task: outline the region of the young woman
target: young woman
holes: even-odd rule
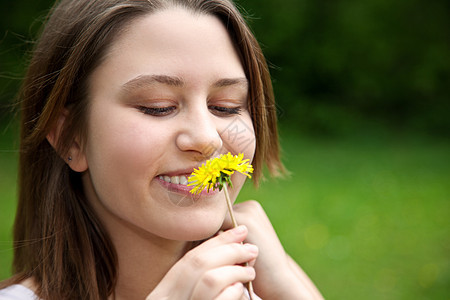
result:
[[[296,263],[286,254],[261,206],[251,200],[234,207],[240,227],[231,229],[223,192],[202,193],[198,198],[191,197],[186,182],[188,175],[206,160],[224,153],[241,153],[253,163],[255,181],[259,180],[264,163],[274,175],[282,169],[279,156],[274,102],[268,70],[259,46],[239,13],[229,0],[63,0],[54,6],[34,51],[21,94],[21,136],[18,208],[14,230],[15,248],[13,267],[15,275],[1,286],[0,299],[187,299],[245,299],[244,283],[253,281],[255,293],[264,299],[322,299],[318,291]],[[232,178],[234,186],[229,192],[234,201],[246,177],[236,173]]]

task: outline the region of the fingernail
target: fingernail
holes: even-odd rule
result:
[[[248,274],[253,277],[256,275],[255,269],[252,267],[246,267],[246,270],[247,274]]]
[[[245,225],[241,225],[237,227],[232,229],[232,232],[237,235],[241,235],[245,233],[247,230]]]
[[[257,254],[259,250],[257,246],[252,244],[244,244],[244,246],[247,250],[248,251],[252,253]]]

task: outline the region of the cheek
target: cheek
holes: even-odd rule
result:
[[[221,131],[220,135],[221,135],[225,148],[235,154],[243,153],[245,159],[249,159],[252,161],[254,154],[256,146],[256,140],[254,131],[250,116],[247,114],[243,114],[236,117],[225,123],[225,125]]]
[[[99,124],[95,124],[92,126],[91,135],[88,139],[88,160],[91,164],[89,165],[93,168],[92,163],[99,163],[103,162],[108,164],[111,166],[125,164],[125,161],[141,161],[147,153],[147,141],[142,137],[146,135],[137,128],[126,123],[116,124],[113,122],[104,123]]]
[[[247,113],[242,115],[238,116],[227,123],[225,127],[221,132],[222,140],[227,151],[230,151],[235,154],[242,153],[244,154],[244,159],[249,159],[251,163],[255,154],[256,144],[256,139],[251,119]],[[239,192],[247,178],[248,177],[235,171],[232,179],[234,188],[230,190],[231,198],[235,201]]]
[[[89,168],[93,178],[99,180],[109,185],[114,185],[119,179],[122,181],[149,180],[153,175],[155,163],[162,154],[159,150],[166,147],[165,142],[167,140],[157,126],[151,126],[148,120],[135,113],[122,110],[120,114],[113,110],[109,112],[108,117],[101,116],[93,111],[93,116],[98,116],[92,118],[90,124],[87,147],[87,157]]]

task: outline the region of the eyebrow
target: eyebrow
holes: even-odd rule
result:
[[[217,81],[212,85],[215,87],[224,87],[236,85],[240,85],[246,88],[248,88],[248,82],[247,78],[243,77],[241,78],[227,78],[221,79]]]
[[[178,87],[182,87],[184,84],[183,80],[178,77],[174,76],[162,75],[141,75],[136,77],[125,83],[122,87],[124,90],[129,91],[139,88],[157,83],[165,84],[166,85]]]
[[[131,91],[135,89],[140,88],[158,83],[164,84],[170,86],[178,87],[182,87],[186,84],[182,79],[176,76],[162,75],[140,75],[127,82],[121,88],[126,91]],[[217,88],[238,85],[242,86],[248,90],[248,82],[247,78],[243,77],[239,77],[237,78],[224,78],[214,82],[212,86]]]

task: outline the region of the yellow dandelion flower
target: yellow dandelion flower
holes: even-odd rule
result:
[[[217,189],[222,190],[224,184],[232,185],[230,177],[235,171],[239,172],[251,178],[250,172],[251,174],[253,172],[253,168],[249,163],[248,159],[243,160],[243,154],[233,155],[228,153],[207,161],[200,167],[193,172],[189,178],[188,182],[188,186],[194,186],[190,192],[193,194],[198,194],[206,188],[209,190],[219,188]]]
[[[239,172],[251,178],[250,172],[251,174],[253,172],[253,168],[248,159],[243,160],[243,154],[235,155],[234,156],[230,153],[228,153],[207,161],[200,167],[194,170],[188,180],[188,186],[194,186],[190,192],[193,194],[198,194],[206,188],[209,190],[219,189],[221,191],[223,188],[228,210],[234,227],[238,226],[236,219],[233,212],[231,200],[227,189],[227,185],[232,187],[231,176],[235,171]],[[248,282],[246,286],[249,292],[249,298],[252,299],[253,289],[252,283]]]

